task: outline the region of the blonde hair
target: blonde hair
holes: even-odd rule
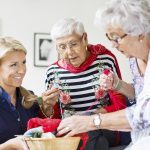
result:
[[[21,51],[25,53],[26,55],[27,53],[27,51],[23,45],[17,40],[12,37],[1,37],[0,40],[0,60],[5,57],[6,54],[10,52],[17,51]]]

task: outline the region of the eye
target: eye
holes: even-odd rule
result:
[[[26,60],[25,61],[24,59],[23,64],[26,64]]]
[[[59,45],[58,48],[64,50],[66,49],[66,45],[62,44],[63,45]]]
[[[72,42],[74,43],[70,43],[70,46],[77,46],[79,44],[76,42]]]
[[[70,43],[69,42],[69,47],[72,48],[74,48],[79,46],[79,42],[75,41]]]
[[[112,40],[117,40],[121,38],[117,35],[113,35],[112,38]]]
[[[10,65],[10,67],[14,67],[17,66],[17,63],[14,63]]]

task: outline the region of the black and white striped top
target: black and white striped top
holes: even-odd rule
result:
[[[118,74],[118,69],[116,63],[115,57],[112,56],[114,55],[104,54],[100,54],[102,55],[97,55],[97,57],[95,61],[84,71],[79,73],[72,73],[69,71],[64,69],[57,65],[57,63],[51,65],[48,69],[46,73],[46,86],[48,89],[48,84],[49,86],[50,82],[54,82],[54,78],[56,77],[56,72],[61,84],[66,83],[68,84],[68,87],[70,92],[69,94],[71,98],[71,102],[70,106],[78,113],[85,113],[92,104],[93,106],[93,107],[88,111],[92,112],[95,111],[99,104],[98,100],[96,103],[96,100],[93,86],[96,85],[98,81],[99,80],[95,81],[92,80],[96,77],[99,77],[101,71],[99,70],[102,69],[102,70],[106,68],[110,69],[116,74]],[[93,104],[95,101],[95,104],[93,105]]]

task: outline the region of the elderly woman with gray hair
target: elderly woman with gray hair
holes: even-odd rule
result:
[[[99,125],[99,129],[122,130],[126,130],[131,131],[133,145],[131,149],[137,150],[136,145],[141,138],[149,138],[150,130],[150,116],[149,118],[150,110],[150,52],[149,54],[150,48],[150,6],[146,0],[113,0],[108,3],[107,7],[103,11],[99,10],[96,15],[96,22],[98,25],[103,24],[106,30],[106,35],[111,42],[114,47],[128,57],[129,57],[133,73],[133,84],[129,84],[123,81],[118,79],[115,75],[111,73],[108,75],[102,75],[100,80],[101,84],[105,90],[113,89],[114,87],[121,93],[129,97],[129,99],[136,99],[136,104],[130,107],[123,110],[118,111],[111,113],[104,114],[100,113],[99,118],[97,122]],[[66,133],[65,127],[69,127],[71,129],[67,136],[71,136],[75,134],[92,130],[96,130],[94,123],[96,115],[91,116],[74,116],[67,118],[63,120],[58,128],[60,134]],[[149,143],[145,143],[139,148],[147,150],[148,146],[143,147]],[[141,84],[138,86],[136,85]]]
[[[100,75],[105,69],[110,70],[120,78],[121,77],[118,64],[116,59],[114,55],[108,50],[103,46],[99,44],[97,45],[92,45],[88,43],[88,37],[83,25],[82,22],[77,19],[73,18],[65,18],[60,20],[53,26],[51,31],[51,35],[56,45],[56,49],[60,57],[60,60],[53,64],[47,69],[46,78],[46,84],[48,89],[52,83],[52,88],[55,87],[59,88],[60,92],[59,100],[57,99],[52,99],[51,101],[54,108],[54,114],[52,114],[52,118],[57,118],[56,112],[60,112],[61,117],[64,118],[74,115],[84,115],[101,112],[102,113],[106,113],[122,109],[126,107],[126,98],[121,94],[116,91],[112,90],[108,92],[104,92],[101,88],[99,84],[99,79]],[[119,145],[119,133],[117,132],[105,130],[101,130],[98,132],[94,132],[90,133],[90,137],[87,143],[86,150],[96,150],[98,143],[104,143],[100,145],[102,150],[107,150],[109,146]],[[65,129],[68,133],[71,128],[66,127]],[[57,105],[60,109],[55,109]]]

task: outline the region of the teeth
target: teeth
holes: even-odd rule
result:
[[[21,77],[14,77],[17,79],[21,79]]]

